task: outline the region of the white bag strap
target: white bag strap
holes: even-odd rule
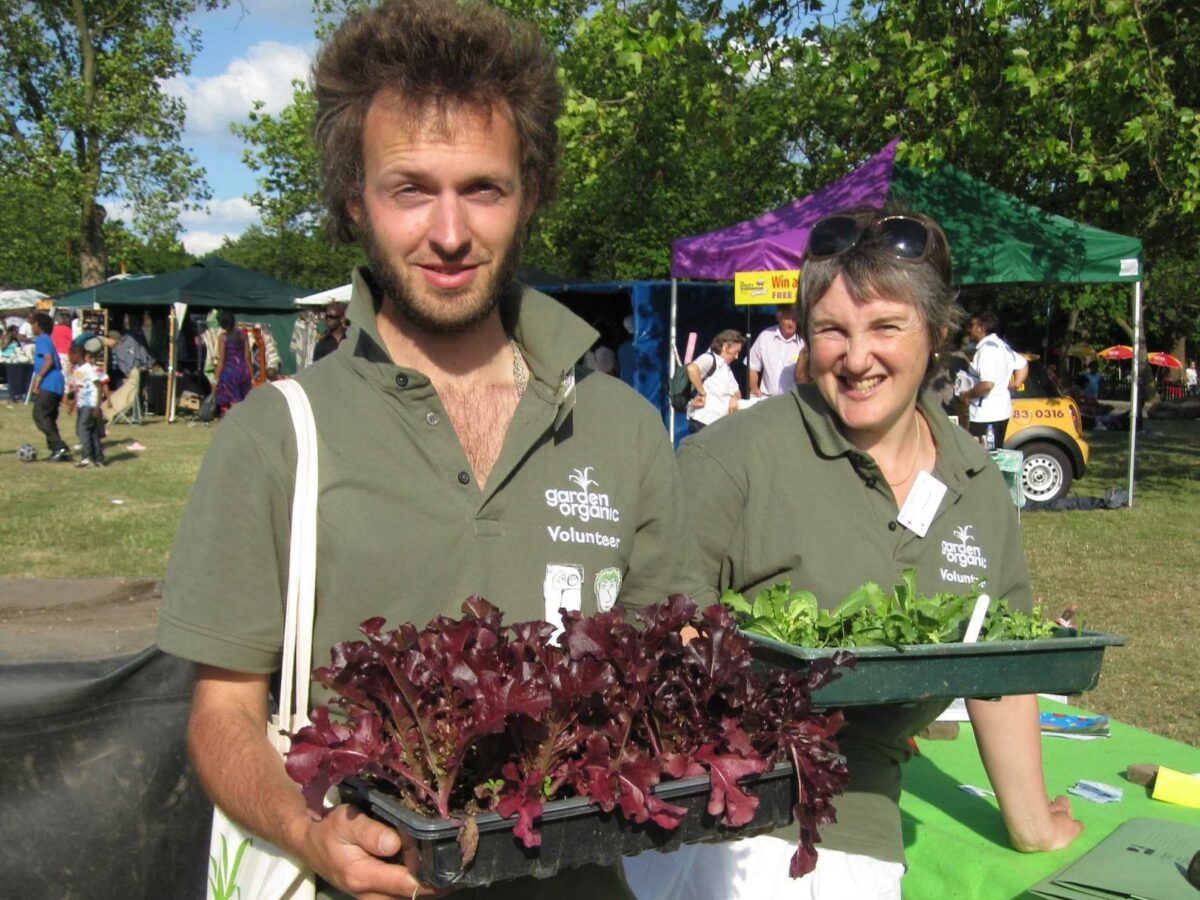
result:
[[[308,717],[315,600],[316,540],[317,528],[317,439],[314,416],[305,391],[295,380],[280,380],[272,383],[287,399],[296,434],[297,464],[292,507],[288,579],[279,704],[278,728],[292,733],[310,723]],[[291,741],[281,738],[284,752]]]

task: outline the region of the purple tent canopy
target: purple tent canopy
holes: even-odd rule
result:
[[[800,268],[810,228],[819,219],[836,211],[856,206],[883,207],[889,189],[898,137],[864,164],[826,187],[776,210],[722,229],[673,241],[671,273],[674,278],[729,280],[739,271],[783,270]]]

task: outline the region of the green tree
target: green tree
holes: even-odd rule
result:
[[[806,186],[828,182],[897,133],[902,136],[899,159],[916,165],[944,158],[1002,189],[1059,214],[1142,238],[1151,270],[1176,256],[1196,257],[1198,229],[1195,212],[1200,204],[1200,74],[1190,59],[1200,42],[1200,9],[1164,0],[956,0],[942,5],[906,0],[877,4],[853,0],[842,10],[807,21],[803,29],[780,41],[775,52],[793,63],[780,74],[793,80],[798,153],[807,161]],[[1077,290],[1059,295],[1081,314],[1076,318],[1099,333],[1126,316],[1128,293]],[[1152,279],[1147,303],[1161,313],[1151,327],[1192,328],[1182,307],[1191,302],[1171,279]],[[1019,298],[1022,292],[1004,291],[999,298]]]
[[[253,225],[235,239],[228,239],[212,254],[237,265],[267,274],[313,292],[346,283],[354,266],[365,264],[365,257],[359,247],[338,244],[327,237],[322,227],[311,231],[271,232],[261,225]],[[280,267],[285,259],[287,268]]]
[[[35,190],[68,193],[77,216],[76,237],[80,279],[84,286],[104,280],[107,268],[102,197],[115,197],[133,209],[133,227],[144,236],[175,235],[179,205],[209,197],[200,169],[179,142],[185,114],[182,102],[163,92],[162,81],[187,72],[199,34],[185,23],[194,11],[225,6],[225,0],[0,0],[0,158]]]

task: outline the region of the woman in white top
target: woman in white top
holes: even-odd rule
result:
[[[737,409],[741,398],[739,385],[730,367],[731,363],[737,358],[745,344],[745,337],[739,331],[729,329],[719,332],[713,339],[708,350],[687,365],[688,378],[697,393],[688,408],[688,432],[694,433]]]

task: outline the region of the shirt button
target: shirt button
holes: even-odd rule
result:
[[[409,380],[407,375],[403,373],[400,373],[395,376],[395,383],[397,387],[403,388],[407,386]]]
[[[889,530],[894,531],[896,530],[898,526],[896,521],[893,520],[888,523]]]
[[[865,480],[865,484],[868,489],[873,489],[876,487],[877,481],[874,477],[869,477]]]
[[[468,472],[464,471],[459,471],[457,478],[460,484],[465,485],[470,484],[470,476]]]
[[[426,417],[426,421],[428,425],[432,426],[436,426],[440,420],[437,414],[432,411],[428,411]]]

